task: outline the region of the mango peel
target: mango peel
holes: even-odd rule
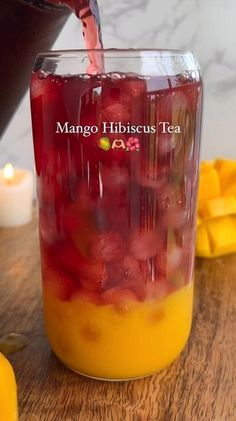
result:
[[[203,161],[200,166],[199,188],[198,199],[197,229],[196,248],[196,254],[197,256],[210,258],[236,252],[236,160],[230,160],[218,159],[214,161]]]

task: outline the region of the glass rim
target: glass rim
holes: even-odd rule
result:
[[[158,48],[160,49],[150,48],[104,48],[102,49],[73,49],[53,50],[45,51],[37,53],[36,58],[56,58],[60,57],[61,59],[74,58],[81,54],[86,54],[90,52],[103,53],[107,55],[108,54],[114,55],[118,58],[117,54],[121,53],[120,57],[124,58],[124,54],[127,58],[131,58],[140,57],[142,53],[149,53],[144,57],[148,58],[161,57],[159,58],[167,57],[171,57],[177,56],[175,57],[191,56],[196,59],[195,53],[191,50],[177,49],[166,49]]]

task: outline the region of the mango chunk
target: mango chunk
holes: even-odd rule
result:
[[[236,183],[236,160],[231,160],[217,159],[214,165],[219,175],[220,184],[222,191],[223,191],[228,188],[228,186]]]
[[[211,249],[210,244],[208,233],[206,228],[205,225],[201,225],[197,228],[196,247],[196,252],[197,256],[208,257],[210,257],[211,253]]]
[[[231,216],[223,217],[210,220],[206,222],[207,230],[209,237],[210,242],[214,256],[217,256],[234,252],[236,251],[236,222],[235,217]]]
[[[199,210],[201,216],[204,220],[217,217],[230,215],[232,214],[236,214],[236,196],[235,198],[233,194],[228,196],[222,197],[214,199],[208,200],[203,204]]]
[[[201,226],[202,220],[199,215],[197,215],[197,219],[196,224],[197,222],[197,228],[200,224]]]
[[[218,174],[215,168],[211,165],[204,165],[206,166],[201,166],[199,180],[198,202],[199,206],[207,200],[216,198],[220,196],[221,192],[220,188],[220,184]]]
[[[222,193],[225,195],[231,195],[231,194],[235,195],[236,198],[236,180],[234,183],[229,185],[226,187],[224,192]]]
[[[0,421],[18,421],[17,397],[17,393],[15,377],[13,369],[9,361],[0,353]]]
[[[211,168],[215,165],[215,161],[213,160],[205,160],[200,163],[200,168],[201,172],[206,171],[210,168]]]

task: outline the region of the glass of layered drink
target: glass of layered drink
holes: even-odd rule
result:
[[[185,51],[151,50],[104,50],[88,52],[82,50],[44,53],[37,56],[31,82],[31,104],[37,185],[45,322],[48,338],[52,348],[61,361],[74,371],[90,377],[112,380],[132,379],[152,374],[169,365],[180,353],[187,341],[191,326],[193,294],[195,225],[202,96],[202,87],[198,64],[193,54]],[[94,54],[105,68],[95,74],[87,73],[89,61]]]

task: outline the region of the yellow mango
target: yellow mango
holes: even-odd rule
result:
[[[9,361],[0,353],[0,421],[18,421],[17,397],[17,393],[15,377],[13,369]]]
[[[217,159],[214,165],[219,175],[220,183],[222,191],[226,189],[231,185],[236,183],[236,160],[231,160]]]
[[[206,164],[205,166],[201,166],[200,171],[199,181],[198,202],[200,206],[204,202],[209,199],[213,199],[220,196],[221,193],[220,188],[220,184],[218,174],[216,170],[213,166],[214,165],[208,165]]]
[[[223,193],[224,195],[228,195],[233,194],[236,198],[236,180],[234,183],[230,184],[226,187],[224,192]]]
[[[208,233],[206,228],[205,225],[201,225],[197,228],[196,245],[196,252],[197,256],[208,257],[210,257],[211,253],[210,243]]]
[[[201,216],[204,220],[217,217],[230,215],[231,214],[236,214],[236,198],[232,195],[228,196],[227,196],[214,199],[208,200],[203,204],[199,210]]]
[[[197,221],[196,219],[197,228],[200,224],[201,226],[202,221],[199,215],[197,215]]]
[[[205,160],[201,162],[200,165],[200,171],[206,171],[210,168],[211,168],[215,165],[215,161],[213,160]]]
[[[209,220],[206,224],[211,246],[213,252],[213,256],[219,256],[225,254],[236,252],[236,221],[235,217],[231,216],[217,218]]]

